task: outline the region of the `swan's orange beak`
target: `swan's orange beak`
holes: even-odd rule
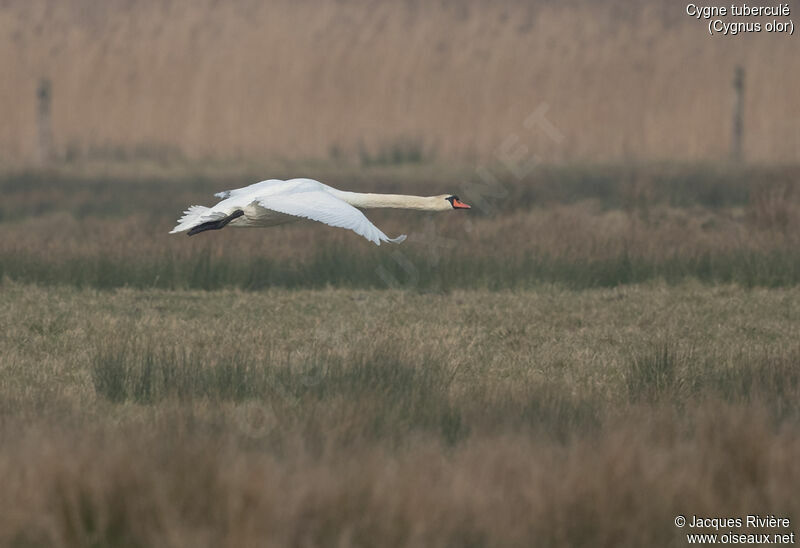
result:
[[[458,209],[469,209],[472,207],[463,202],[456,198],[457,199],[453,199],[452,204],[453,208]]]

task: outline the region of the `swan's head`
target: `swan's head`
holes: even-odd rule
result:
[[[452,209],[469,209],[472,207],[461,201],[456,195],[445,195],[444,198],[450,205]]]

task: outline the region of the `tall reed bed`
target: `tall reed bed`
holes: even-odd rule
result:
[[[0,157],[4,164],[29,164],[37,155],[36,90],[40,77],[52,82],[52,124],[57,157],[69,162],[104,161],[172,162],[183,158],[246,161],[321,158],[363,164],[490,161],[510,152],[515,143],[524,145],[540,162],[726,158],[730,149],[734,67],[741,64],[747,73],[744,100],[744,156],[762,162],[797,161],[800,142],[794,122],[800,115],[792,37],[766,33],[710,38],[703,23],[685,14],[685,7],[665,0],[638,3],[625,0],[550,2],[500,1],[429,2],[365,0],[255,3],[247,0],[228,2],[171,0],[157,3],[106,2],[98,10],[92,1],[16,0],[0,6],[0,63],[7,71],[0,88]],[[550,125],[537,122],[542,114]]]

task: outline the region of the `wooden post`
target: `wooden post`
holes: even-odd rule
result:
[[[44,77],[39,83],[37,90],[37,111],[38,161],[40,165],[46,165],[54,158],[53,149],[53,136],[51,114],[51,108],[52,90],[50,81]]]
[[[733,161],[741,161],[743,158],[742,146],[743,138],[743,114],[744,72],[743,67],[739,65],[735,69],[733,85],[734,91],[733,120],[732,128],[731,157]]]

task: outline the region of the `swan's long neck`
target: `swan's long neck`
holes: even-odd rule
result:
[[[441,197],[437,196],[425,197],[417,196],[386,194],[366,193],[362,193],[342,191],[337,191],[337,196],[351,205],[358,208],[393,208],[438,211],[450,209],[448,202]]]

